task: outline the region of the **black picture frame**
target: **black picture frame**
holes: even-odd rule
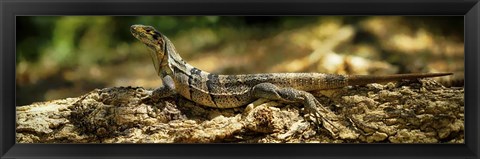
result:
[[[479,158],[479,114],[478,75],[479,71],[480,7],[479,0],[276,0],[206,0],[202,1],[194,0],[162,0],[158,1],[148,0],[106,0],[102,1],[90,0],[1,0],[0,5],[1,18],[0,69],[0,92],[0,154],[1,158],[169,158],[314,158],[457,158],[468,159]],[[15,17],[21,15],[190,15],[455,15],[464,16],[465,20],[465,137],[465,144],[15,144]]]

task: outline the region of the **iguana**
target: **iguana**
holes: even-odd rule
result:
[[[177,93],[189,100],[205,106],[217,108],[231,108],[244,106],[260,98],[288,102],[301,102],[309,112],[313,114],[318,125],[322,121],[329,122],[327,119],[322,117],[322,106],[313,95],[309,92],[313,91],[335,89],[341,88],[346,86],[395,81],[406,79],[412,79],[432,77],[451,75],[453,73],[429,73],[407,74],[381,75],[344,75],[317,73],[277,73],[255,74],[227,75],[220,75],[207,72],[194,67],[183,60],[177,52],[172,42],[164,35],[159,32],[152,26],[138,25],[132,25],[130,29],[133,36],[142,42],[152,50],[151,55],[157,73],[163,81],[163,85],[152,92],[151,99],[157,99],[167,97]]]

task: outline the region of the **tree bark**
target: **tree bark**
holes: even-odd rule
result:
[[[149,91],[143,88],[121,87],[98,89],[79,97],[37,103],[16,107],[17,115],[16,138],[18,143],[211,143],[215,142],[230,143],[390,143],[464,143],[464,88],[447,88],[430,79],[423,80],[405,81],[383,85],[379,84],[369,84],[365,86],[354,86],[336,90],[318,92],[314,94],[326,111],[324,118],[330,119],[331,123],[323,122],[319,128],[312,122],[313,118],[307,114],[301,103],[281,103],[273,101],[259,100],[246,107],[227,109],[208,108],[189,101],[177,95],[154,102],[149,97]]]

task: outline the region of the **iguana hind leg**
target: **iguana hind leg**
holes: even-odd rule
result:
[[[290,87],[284,88],[277,87],[276,85],[269,83],[261,83],[253,87],[252,92],[252,96],[256,98],[263,98],[272,100],[276,100],[288,102],[302,102],[308,112],[312,114],[315,118],[314,122],[319,128],[321,124],[320,122],[323,122],[323,126],[333,135],[335,134],[331,127],[336,128],[331,121],[331,118],[335,118],[335,114],[321,105],[311,93],[304,91],[295,89]],[[329,124],[330,126],[328,127],[324,124]]]

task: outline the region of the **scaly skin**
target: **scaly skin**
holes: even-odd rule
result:
[[[257,74],[229,75],[219,75],[200,70],[187,63],[180,57],[171,41],[165,36],[157,31],[152,26],[136,25],[132,25],[130,30],[134,36],[146,45],[152,50],[151,54],[157,74],[162,78],[164,85],[154,91],[152,97],[158,99],[177,93],[190,100],[205,106],[220,108],[231,108],[243,106],[259,98],[263,98],[288,102],[302,102],[310,112],[317,116],[317,123],[321,117],[322,111],[318,109],[321,104],[308,91],[324,90],[340,88],[351,85],[360,85],[372,83],[395,81],[403,79],[412,79],[450,75],[453,73],[433,73],[411,74],[382,75],[378,76],[366,75],[343,75],[316,73],[279,73]]]

